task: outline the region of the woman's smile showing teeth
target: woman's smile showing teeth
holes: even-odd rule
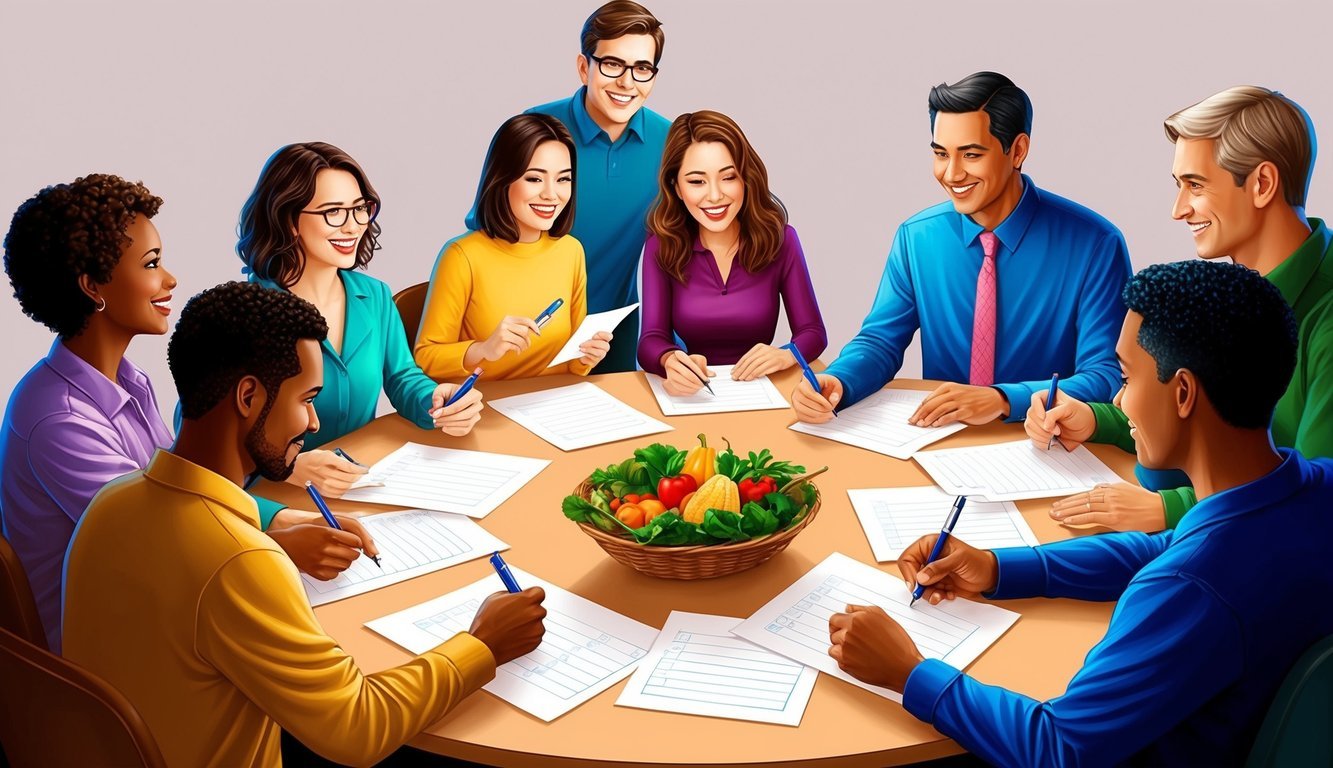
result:
[[[730,206],[729,204],[713,208],[701,207],[700,210],[704,212],[707,217],[712,220],[722,220],[726,215]]]
[[[165,316],[170,314],[171,310],[171,295],[166,296],[158,299],[151,300],[151,304],[161,313]]]
[[[554,217],[556,213],[557,206],[553,204],[529,204],[534,213],[544,219],[548,219]]]
[[[327,240],[337,251],[343,254],[350,254],[354,252],[357,244],[358,238],[332,239]]]

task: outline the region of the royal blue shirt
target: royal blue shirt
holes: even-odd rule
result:
[[[1253,482],[1204,498],[1174,529],[1151,535],[1135,532],[1088,536],[1038,547],[996,550],[1000,578],[992,599],[1042,596],[1118,602],[1105,637],[1094,647],[1062,696],[1043,702],[977,681],[937,660],[925,660],[911,672],[904,690],[904,708],[986,761],[999,765],[1227,765],[1243,763],[1276,691],[1293,664],[1308,647],[1333,632],[1333,567],[1333,459],[1307,460],[1290,449],[1278,449],[1283,461],[1273,472]]]
[[[1023,176],[1024,190],[1017,207],[994,231],[997,238],[997,322],[994,381],[1009,403],[1008,421],[1023,420],[1033,392],[1048,390],[1052,374],[1059,372],[1061,389],[1083,402],[1107,402],[1120,386],[1120,371],[1114,349],[1126,311],[1119,294],[1132,273],[1126,246],[1119,230],[1095,212],[1037,187]],[[839,407],[849,406],[879,389],[896,376],[913,335],[920,328],[924,378],[968,383],[976,286],[984,255],[979,238],[983,228],[945,202],[911,217],[898,228],[873,306],[859,331],[825,372],[841,380],[845,393]]]
[[[589,314],[626,306],[638,300],[637,269],[647,233],[646,216],[657,194],[658,174],[670,121],[646,108],[639,108],[615,143],[591,118],[585,104],[585,88],[580,88],[572,97],[531,108],[528,112],[551,115],[562,121],[571,132],[577,148],[575,176],[575,217],[571,233],[584,247],[588,279],[586,288]],[[640,323],[637,310],[616,329],[608,356],[593,370],[594,374],[634,370]]]

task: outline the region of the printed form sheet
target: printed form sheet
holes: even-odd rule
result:
[[[848,494],[878,562],[895,561],[908,546],[923,536],[939,533],[956,497],[933,486],[872,489],[848,489]],[[1030,527],[1012,502],[992,502],[969,497],[953,531],[954,536],[977,548],[986,549],[1017,546],[1035,546],[1039,543]]]
[[[939,486],[950,494],[976,496],[994,501],[1007,501],[1061,496],[1087,491],[1097,484],[1121,482],[1121,478],[1082,445],[1070,453],[1058,446],[1048,451],[1034,445],[1030,439],[990,445],[920,452],[913,457]]]
[[[483,518],[550,464],[548,460],[430,446],[409,442],[370,467],[369,472],[343,496],[344,500],[413,507],[461,514],[476,518]]]
[[[734,381],[730,376],[735,366],[727,365],[708,366],[716,375],[708,381],[715,394],[701,388],[696,394],[688,396],[672,396],[664,390],[664,378],[650,373],[644,374],[664,416],[673,416],[788,408],[788,403],[766,375],[750,381]]]
[[[649,652],[630,679],[616,704],[622,706],[797,726],[803,717],[818,671],[759,647],[730,633],[742,621],[738,618],[673,611]]]
[[[919,449],[966,428],[965,424],[957,423],[941,427],[919,427],[909,423],[908,419],[929,395],[928,391],[895,389],[882,389],[852,406],[838,412],[837,417],[825,423],[816,425],[798,422],[789,428],[795,431],[841,442],[904,460],[911,458]]]
[[[367,592],[509,548],[506,544],[466,517],[427,510],[406,510],[360,517],[359,521],[374,538],[380,553],[380,567],[364,554],[333,580],[322,581],[301,573],[306,593],[313,607]]]
[[[537,578],[511,565],[510,570],[521,587],[540,586],[545,590],[545,636],[536,651],[497,667],[496,677],[484,689],[548,723],[630,675],[651,646],[659,631]],[[414,654],[425,653],[459,632],[467,631],[482,602],[492,593],[505,589],[498,575],[493,575],[436,599],[366,623],[367,627]]]
[[[597,332],[613,333],[615,328],[632,312],[638,307],[638,302],[624,307],[587,315],[566,343],[547,366],[548,368],[580,358],[582,354],[579,350],[580,345],[592,339]]]
[[[835,552],[733,630],[740,637],[901,704],[901,695],[888,689],[864,683],[843,672],[829,654],[829,618],[851,604],[880,606],[907,631],[924,657],[939,659],[961,670],[974,661],[1019,618],[1019,614],[994,606],[960,598],[933,606],[922,600],[909,609],[910,591],[901,579]]]
[[[674,428],[632,408],[590,382],[582,383],[488,401],[489,406],[563,451],[568,451],[645,435],[669,431]]]

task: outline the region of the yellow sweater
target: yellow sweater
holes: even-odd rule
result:
[[[462,363],[470,344],[487,340],[506,315],[534,318],[559,297],[565,302],[538,335],[530,335],[531,346],[522,353],[510,353],[495,361],[481,360],[485,380],[513,379],[561,373],[586,374],[590,369],[577,361],[546,368],[586,316],[586,272],[583,247],[572,235],[552,240],[545,232],[535,243],[511,243],[493,239],[476,230],[447,242],[437,259],[414,352],[416,363],[435,380],[459,379],[472,374]]]
[[[360,765],[379,761],[494,677],[495,661],[486,645],[465,633],[396,668],[366,676],[316,622],[293,563],[259,527],[255,501],[226,478],[160,449],[145,469],[112,481],[93,499],[74,536],[68,555],[64,613],[64,652],[68,658],[106,679],[134,704],[155,737],[169,766],[279,766],[280,725],[319,754],[340,763]]]

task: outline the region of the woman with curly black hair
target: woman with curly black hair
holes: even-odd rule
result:
[[[58,334],[47,357],[37,363],[16,386],[8,403],[0,446],[0,516],[5,536],[17,552],[31,584],[50,649],[61,652],[61,569],[67,544],[90,499],[110,480],[145,467],[156,450],[170,446],[173,437],[161,417],[151,380],[123,355],[135,335],[167,333],[175,278],[163,267],[161,238],[151,220],[163,202],[140,184],[107,174],[91,174],[71,182],[45,188],[18,207],[4,241],[4,267],[23,311]],[[273,524],[268,531],[302,570],[319,578],[332,579],[360,553],[335,539],[337,531],[312,523],[321,518],[317,513],[285,509],[271,501],[259,500]],[[355,519],[340,518],[343,527],[369,542]],[[336,559],[324,552],[332,545]]]

